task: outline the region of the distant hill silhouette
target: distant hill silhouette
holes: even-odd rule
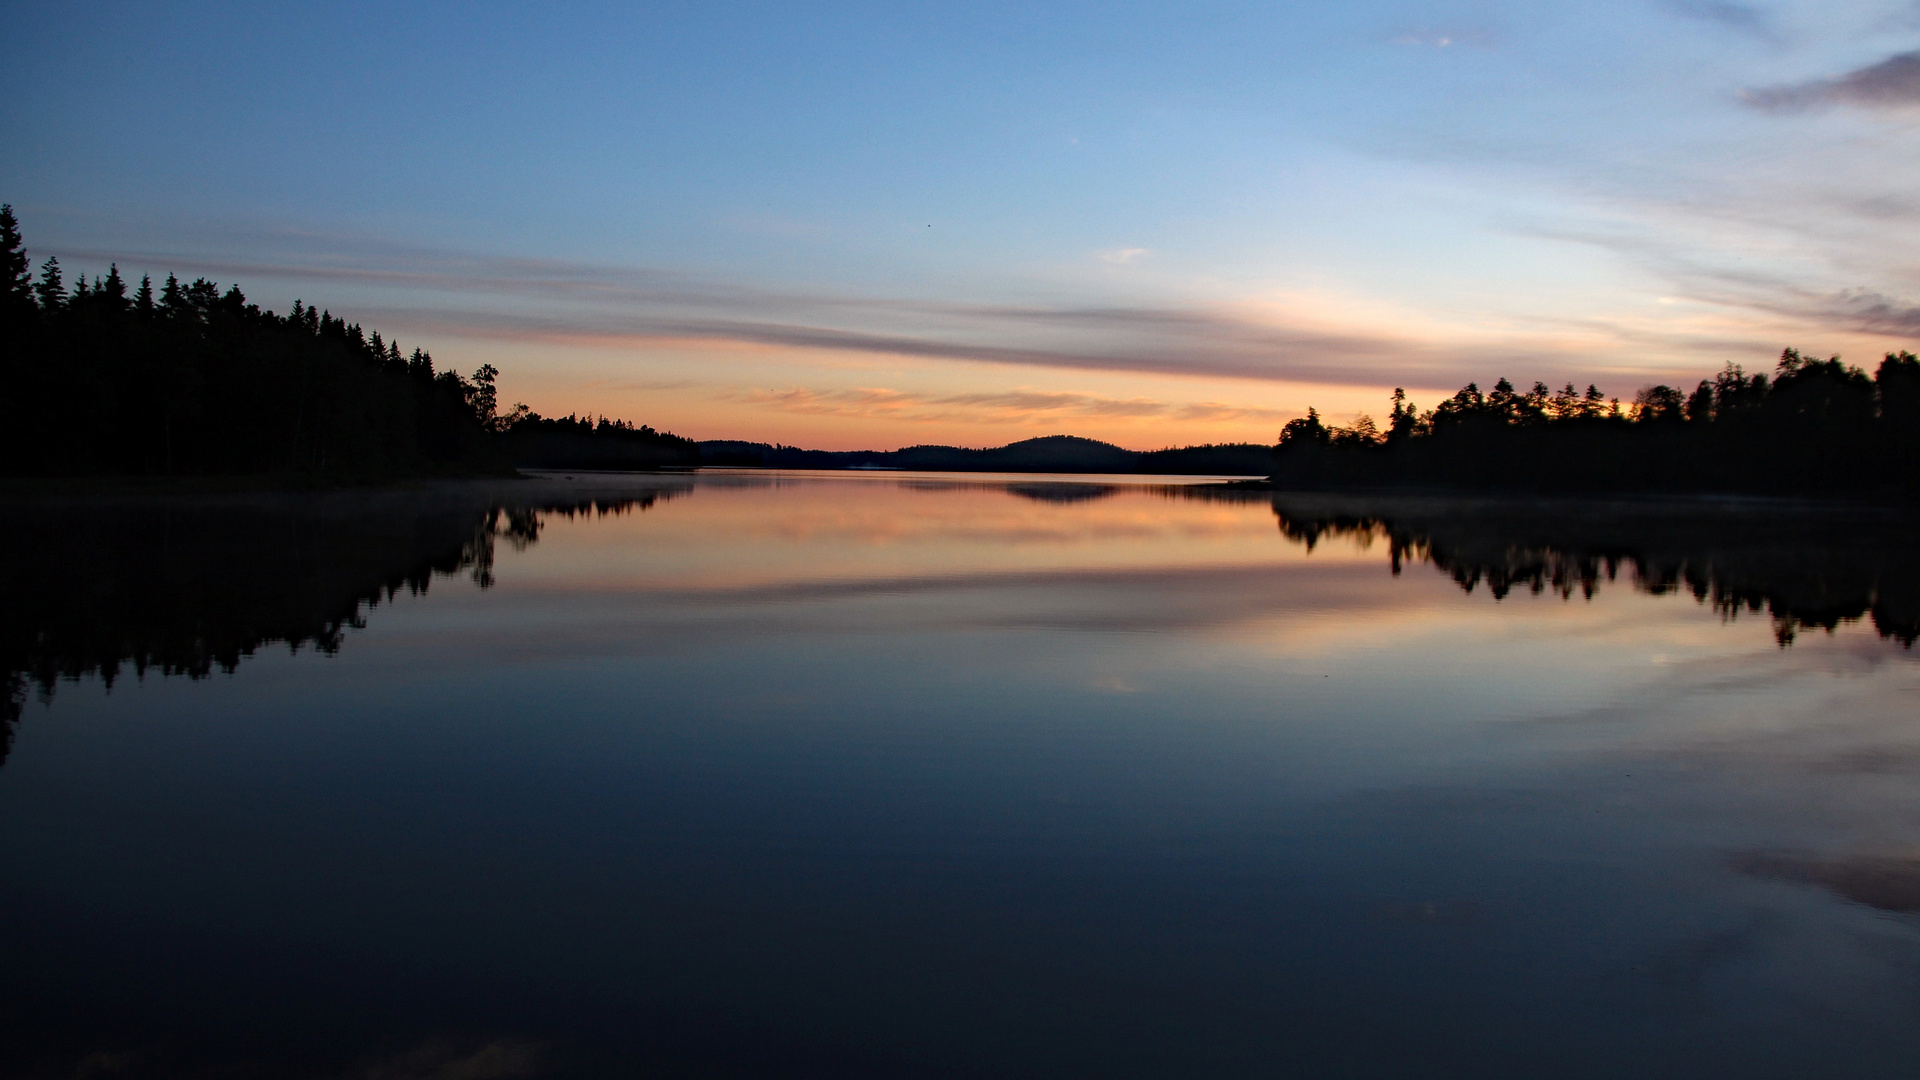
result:
[[[1271,447],[1259,444],[1221,444],[1152,451],[1135,451],[1078,436],[1056,435],[1023,440],[995,448],[979,449],[923,444],[894,451],[819,451],[781,445],[716,439],[699,444],[702,465],[800,469],[875,468],[934,471],[1264,475],[1271,470]]]

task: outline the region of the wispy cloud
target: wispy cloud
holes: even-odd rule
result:
[[[1799,326],[1803,332],[1920,338],[1920,302],[1867,287],[1822,287],[1786,273],[1715,264],[1683,254],[1684,241],[1656,235],[1544,229],[1534,230],[1536,234],[1603,247],[1622,254],[1667,281],[1677,297],[1748,315],[1767,315]],[[1743,347],[1750,352],[1766,347],[1766,343],[1756,340]]]
[[[796,414],[922,422],[955,422],[1001,424],[1032,424],[1079,419],[1161,419],[1223,421],[1247,419],[1284,420],[1295,414],[1280,410],[1232,406],[1210,402],[1179,404],[1138,397],[1121,399],[1091,394],[1023,389],[1005,392],[967,393],[917,393],[887,388],[855,388],[835,389],[787,388],[750,390],[731,395],[745,401]]]
[[[1660,6],[1669,12],[1685,17],[1712,23],[1725,29],[1744,34],[1769,42],[1779,42],[1780,36],[1769,13],[1753,5],[1719,0],[1663,0]]]
[[[1260,408],[1251,408],[1212,402],[1200,402],[1182,406],[1173,414],[1175,418],[1181,420],[1210,422],[1215,421],[1224,422],[1244,419],[1277,420],[1290,419],[1298,413]]]
[[[1149,254],[1149,249],[1136,247],[1107,249],[1097,253],[1100,260],[1108,263],[1124,265],[1135,261]]]
[[[1841,105],[1872,109],[1903,110],[1920,106],[1920,50],[1893,55],[1887,59],[1834,78],[1742,91],[1741,99],[1752,107],[1768,112],[1795,112],[1826,106]]]
[[[1749,301],[1754,307],[1797,320],[1833,329],[1858,333],[1912,337],[1920,336],[1920,304],[1908,299],[1888,296],[1874,290],[1861,288],[1824,292],[1795,288],[1784,282],[1775,282],[1772,295]]]
[[[1491,362],[1518,359],[1539,367],[1539,352],[1492,342],[1442,346],[1368,329],[1342,330],[1233,307],[1002,304],[779,289],[650,269],[377,246],[361,253],[337,241],[313,257],[276,262],[184,257],[152,252],[61,250],[62,259],[158,268],[250,283],[272,280],[328,288],[336,295],[357,286],[373,299],[351,305],[351,318],[391,331],[558,344],[644,348],[680,343],[735,344],[1020,366],[1339,384],[1465,381]]]
[[[561,315],[425,308],[360,307],[356,317],[387,324],[398,323],[416,333],[581,345],[644,347],[705,342],[1064,369],[1226,377],[1258,380],[1341,384],[1389,381],[1425,364],[1447,366],[1457,358],[1395,340],[1293,330],[1186,312],[1071,310],[1008,312],[980,309],[972,320],[974,332],[959,340],[904,333],[877,332],[841,326],[587,311]],[[1082,347],[1038,347],[993,343],[984,336],[1010,336],[1022,319],[1037,324],[1054,323],[1087,328],[1089,338]],[[1139,335],[1134,342],[1123,341],[1130,329]]]
[[[272,247],[290,253],[283,261],[241,260],[122,250],[59,250],[62,259],[206,276],[328,297],[333,310],[388,333],[641,351],[665,348],[743,348],[982,363],[1018,367],[1241,379],[1305,384],[1443,387],[1489,377],[1491,371],[1551,380],[1592,377],[1599,350],[1715,351],[1726,345],[1678,337],[1659,342],[1601,322],[1577,328],[1539,324],[1538,333],[1518,333],[1511,322],[1476,336],[1469,329],[1437,337],[1425,331],[1394,332],[1375,315],[1334,318],[1317,305],[1226,304],[1202,306],[974,302],[787,288],[646,268],[410,248],[372,240],[276,235]],[[1197,405],[1185,418],[1230,417]]]

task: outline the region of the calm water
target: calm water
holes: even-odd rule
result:
[[[19,716],[0,777],[0,1074],[30,1076],[595,1077],[599,1076],[1574,1077],[1909,1077],[1920,1073],[1920,663],[1920,585],[1908,522],[1716,508],[1563,508],[1224,495],[1116,479],[744,474],[560,479],[410,493],[11,507],[4,647]]]

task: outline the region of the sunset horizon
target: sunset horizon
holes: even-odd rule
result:
[[[1381,413],[1394,386],[1429,406],[1470,380],[1593,384],[1628,401],[1641,386],[1706,378],[1729,362],[1764,371],[1787,346],[1865,366],[1920,337],[1920,282],[1909,258],[1920,213],[1906,193],[1920,108],[1920,16],[1884,3],[1758,6],[1666,0],[1622,8],[1489,4],[1456,11],[1387,3],[1339,9],[1118,9],[1091,20],[1068,8],[900,13],[881,8],[644,13],[586,3],[535,16],[520,10],[346,7],[316,21],[280,11],[122,9],[112,21],[42,6],[21,14],[2,195],[22,216],[34,265],[53,255],[69,273],[207,277],[282,312],[297,299],[427,348],[460,371],[496,365],[503,397],[549,415],[605,414],[703,439],[751,439],[846,451],[934,443],[987,447],[1041,434],[1076,434],[1132,448],[1264,440],[1311,407],[1340,422]],[[211,85],[249,91],[203,108]]]

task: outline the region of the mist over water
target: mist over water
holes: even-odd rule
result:
[[[1138,477],[742,473],[564,477],[380,493],[74,501],[21,509],[0,544],[14,581],[0,605],[9,749],[0,770],[0,1075],[419,1077],[726,1076],[1909,1076],[1920,1061],[1920,696],[1912,522],[1898,516],[1744,503],[1574,505],[1247,495]]]

